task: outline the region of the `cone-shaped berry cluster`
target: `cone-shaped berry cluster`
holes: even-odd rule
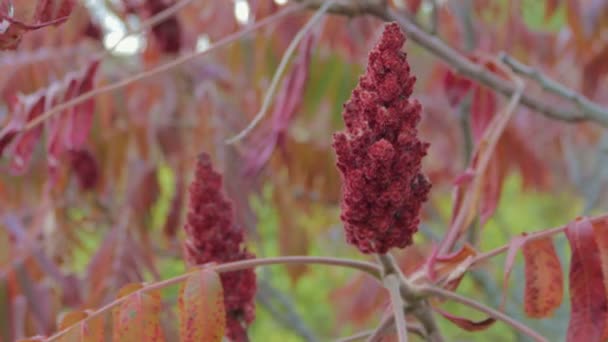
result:
[[[421,172],[421,161],[430,145],[417,139],[417,127],[421,114],[421,105],[417,100],[409,99],[416,79],[411,75],[405,52],[400,51],[406,39],[396,22],[386,26],[379,42],[369,54],[367,70],[360,79],[349,100],[345,103],[343,113],[346,128],[344,132],[335,133],[333,146],[337,155],[337,164],[343,179],[342,220],[344,224],[348,242],[356,246],[362,253],[385,253],[392,247],[402,248],[412,243],[412,236],[418,229],[420,207],[427,199],[431,184]]]
[[[203,153],[199,157],[196,167],[195,178],[189,188],[189,203],[187,219],[185,226],[187,236],[184,246],[186,261],[191,265],[203,264],[211,262],[222,263],[246,259],[255,257],[243,247],[244,231],[234,224],[234,216],[231,202],[227,199],[222,190],[222,176],[212,169],[210,157]],[[227,318],[227,333],[231,340],[237,342],[246,340],[246,327],[255,317],[256,275],[252,269],[220,274],[224,291],[224,299]]]

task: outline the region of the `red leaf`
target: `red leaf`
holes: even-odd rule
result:
[[[83,146],[89,134],[92,124],[95,103],[93,97],[75,106],[73,113],[72,112],[71,128],[68,132],[67,144],[70,149],[79,149]],[[77,97],[92,90],[94,79],[100,63],[100,59],[96,59],[88,65],[80,82],[77,93],[74,95]]]
[[[481,331],[488,328],[497,321],[494,318],[490,317],[480,321],[473,321],[466,318],[460,317],[449,313],[445,311],[438,308],[434,308],[435,311],[439,312],[442,316],[450,321],[459,327],[467,331]]]
[[[526,277],[524,300],[526,314],[531,317],[540,318],[550,316],[561,304],[563,296],[563,275],[560,262],[555,250],[552,239],[550,237],[546,238],[531,240],[524,243],[522,251],[525,261],[525,279]]]
[[[474,92],[471,107],[471,126],[473,138],[476,143],[480,140],[485,130],[497,111],[497,102],[495,93],[491,90],[481,86],[476,86]]]
[[[569,277],[571,309],[571,316],[567,333],[567,341],[573,342],[580,341],[600,341],[603,333],[607,316],[608,306],[602,272],[601,256],[594,235],[593,227],[587,218],[577,218],[577,220],[571,223],[565,231],[571,247],[572,253]]]
[[[500,199],[504,177],[504,172],[503,167],[498,155],[496,154],[489,163],[486,169],[484,177],[484,183],[482,189],[483,199],[480,205],[480,226],[484,225],[494,213],[498,205]]]
[[[418,12],[422,3],[422,0],[407,0],[407,4],[408,10],[414,14]]]
[[[602,268],[602,272],[603,276],[605,292],[608,294],[608,219],[604,219],[602,220],[593,222],[593,226],[595,239],[599,250]],[[607,319],[602,336],[602,340],[608,339],[608,316]]]
[[[75,0],[39,0],[34,17],[35,22],[40,23],[50,22],[55,21],[55,26],[61,23],[67,19],[73,10],[75,5]]]
[[[93,97],[57,115],[50,126],[49,139],[49,143],[47,147],[48,163],[51,170],[57,167],[57,165],[64,151],[69,150],[79,150],[83,148],[90,131],[92,124],[95,103]],[[97,59],[92,61],[85,70],[77,73],[70,73],[58,84],[54,84],[48,87],[49,97],[51,97],[51,101],[47,101],[49,107],[55,106],[62,102],[66,102],[91,90],[93,85],[93,81],[101,61]]]
[[[463,99],[467,93],[471,88],[473,84],[469,79],[457,75],[450,70],[446,70],[443,81],[444,91],[448,100],[449,104],[454,107],[458,105]]]

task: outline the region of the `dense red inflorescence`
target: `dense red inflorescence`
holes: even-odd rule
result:
[[[392,247],[402,248],[412,243],[412,236],[418,229],[420,207],[427,199],[431,184],[421,172],[421,160],[426,155],[429,144],[418,139],[416,127],[421,117],[421,105],[417,100],[409,99],[415,82],[406,59],[406,54],[400,50],[406,40],[397,23],[391,23],[386,26],[379,42],[369,54],[366,73],[361,77],[349,100],[345,103],[343,113],[346,129],[335,134],[333,146],[337,155],[337,164],[343,179],[342,219],[345,228],[347,241],[364,253],[385,253]]]
[[[231,202],[226,198],[222,190],[222,176],[212,169],[210,157],[204,153],[199,156],[196,167],[195,178],[189,188],[189,206],[185,228],[187,236],[184,247],[186,261],[191,265],[203,264],[211,262],[222,263],[251,258],[255,257],[243,247],[244,231],[234,224],[234,215]],[[224,290],[224,299],[227,317],[227,329],[228,335],[233,342],[246,341],[246,326],[254,320],[255,314],[256,275],[252,269],[241,271],[222,273],[221,279]]]

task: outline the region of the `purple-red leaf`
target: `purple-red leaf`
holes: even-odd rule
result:
[[[566,233],[572,252],[569,278],[571,309],[571,315],[567,333],[567,341],[571,342],[586,341],[600,341],[603,333],[607,316],[608,305],[602,272],[602,265],[600,253],[595,239],[593,226],[587,218],[578,218],[566,228]]]
[[[454,315],[438,308],[434,308],[434,310],[441,314],[445,318],[453,323],[457,326],[467,331],[481,331],[486,329],[490,327],[496,321],[494,318],[490,317],[480,321],[472,321],[472,320]]]
[[[7,0],[0,0],[0,49],[16,49],[19,44],[24,33],[30,31],[53,25],[60,25],[66,21],[73,10],[75,5],[75,0],[38,0],[30,23],[27,23],[19,18],[14,18],[15,7],[23,5],[26,1],[21,0],[17,1]]]
[[[601,219],[603,220],[593,222],[593,226],[595,239],[599,250],[602,268],[602,272],[603,276],[605,291],[608,295],[608,219]],[[608,316],[607,318],[602,336],[602,340],[608,339]]]
[[[313,47],[318,35],[312,32],[300,44],[298,57],[294,62],[291,71],[285,78],[278,92],[272,116],[270,131],[264,132],[257,136],[256,146],[249,151],[246,160],[245,174],[256,174],[267,162],[270,158],[277,144],[281,144],[289,126],[301,104],[309,74],[310,61],[312,57]]]
[[[57,167],[59,159],[66,150],[79,150],[83,148],[91,128],[94,111],[94,99],[91,98],[58,114],[52,121],[49,136],[50,136],[47,148],[49,168],[53,169]],[[49,108],[68,101],[90,91],[93,86],[93,81],[101,61],[97,59],[90,62],[86,69],[80,72],[68,74],[61,83],[51,85],[48,89],[50,99],[47,101]]]

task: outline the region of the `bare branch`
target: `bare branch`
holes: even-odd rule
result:
[[[572,89],[567,87],[543,74],[539,69],[526,65],[518,61],[504,52],[503,52],[498,55],[502,62],[510,67],[514,72],[527,77],[537,82],[543,89],[560,97],[568,100],[574,103],[582,112],[586,113],[590,116],[595,116],[599,117],[608,115],[608,110],[589,100],[588,98]]]

